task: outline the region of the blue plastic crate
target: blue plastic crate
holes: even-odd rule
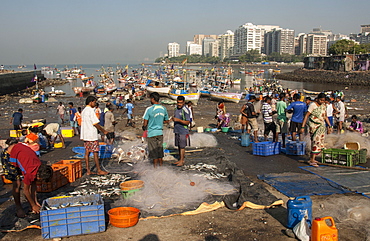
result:
[[[279,154],[281,150],[281,143],[279,142],[272,142],[269,141],[265,142],[252,143],[253,151],[253,155],[267,156]]]
[[[98,156],[101,158],[111,158],[113,147],[114,146],[108,145],[100,145],[100,150],[99,148]],[[74,147],[73,146],[72,151],[78,154],[83,158],[85,153],[85,148],[83,147]],[[94,156],[93,155],[93,153],[90,153],[90,157]]]
[[[285,150],[285,154],[288,155],[305,155],[306,142],[300,141],[289,141],[291,142],[287,142]]]
[[[94,195],[90,195],[61,198],[55,198],[57,199],[50,198],[43,201],[43,203],[40,214],[41,227],[42,237],[45,239],[64,237],[86,234],[96,233],[105,231],[105,218],[104,203],[100,195],[96,194]],[[86,206],[81,206],[61,208],[53,210],[47,210],[45,206],[52,207],[58,207],[61,205],[73,204],[78,202],[90,204]]]

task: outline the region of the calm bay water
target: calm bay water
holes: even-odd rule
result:
[[[279,83],[285,88],[293,89],[297,89],[301,91],[304,89],[313,91],[334,90],[344,89],[346,86],[337,84],[323,83],[315,83],[292,81],[279,80]],[[108,65],[94,64],[88,64],[84,65],[38,65],[37,68],[38,70],[45,66],[49,66],[51,68],[57,68],[62,71],[66,67],[71,68],[75,67],[80,68],[85,72],[87,76],[93,75],[95,80],[97,81],[101,78],[98,76],[102,67],[106,70],[110,68],[115,72],[117,69],[117,64]],[[230,91],[240,92],[244,91],[245,87],[250,88],[253,84],[253,77],[240,73],[240,68],[234,68],[233,78],[241,78],[241,85],[235,85]],[[62,90],[66,93],[66,96],[74,96],[74,92],[72,91],[72,87],[81,86],[81,82],[79,79],[69,83],[55,87],[55,89]],[[368,96],[370,99],[370,95],[368,90],[362,86],[350,86],[348,92],[352,92],[357,94],[364,95]],[[151,70],[149,71],[153,72],[161,67],[157,65],[145,65],[145,68]],[[195,70],[199,70],[210,69],[213,67],[206,67],[192,66],[190,65],[186,67]],[[25,68],[21,69],[16,69],[16,71],[29,71],[34,70],[33,65],[29,65]],[[270,79],[272,77],[265,68],[265,72],[260,78]],[[134,69],[142,68],[142,65],[129,65],[129,73]],[[55,74],[53,75],[44,74],[46,78],[56,78]],[[115,73],[114,79],[118,87],[117,75]],[[51,91],[51,87],[46,87],[45,90],[47,92]],[[125,68],[126,65],[121,65],[118,67]]]

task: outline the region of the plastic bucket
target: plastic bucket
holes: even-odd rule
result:
[[[231,128],[227,127],[221,127],[221,131],[225,133],[229,132],[229,129]]]
[[[250,134],[246,133],[242,133],[241,138],[241,146],[246,147],[248,147],[250,144]]]
[[[131,227],[137,224],[138,223],[140,210],[136,208],[132,207],[119,207],[111,209],[108,212],[110,224],[116,227],[123,228]]]

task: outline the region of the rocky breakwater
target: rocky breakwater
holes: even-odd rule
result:
[[[20,72],[8,73],[0,74],[0,95],[3,95],[13,93],[30,87],[35,85],[36,84],[33,80],[35,73],[35,71],[23,71],[25,72]],[[36,75],[37,75],[39,80],[43,80],[44,79],[44,75],[40,71],[36,71]]]
[[[292,72],[282,73],[277,76],[278,79],[293,81],[305,82],[320,83],[332,83],[344,85],[370,86],[370,71],[362,71],[342,72],[326,70],[314,70],[302,69],[298,69]]]

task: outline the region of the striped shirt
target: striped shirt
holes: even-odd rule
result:
[[[270,105],[271,104],[266,103],[263,103],[261,110],[262,116],[263,114],[263,119],[265,123],[271,123],[272,121],[272,109]]]

